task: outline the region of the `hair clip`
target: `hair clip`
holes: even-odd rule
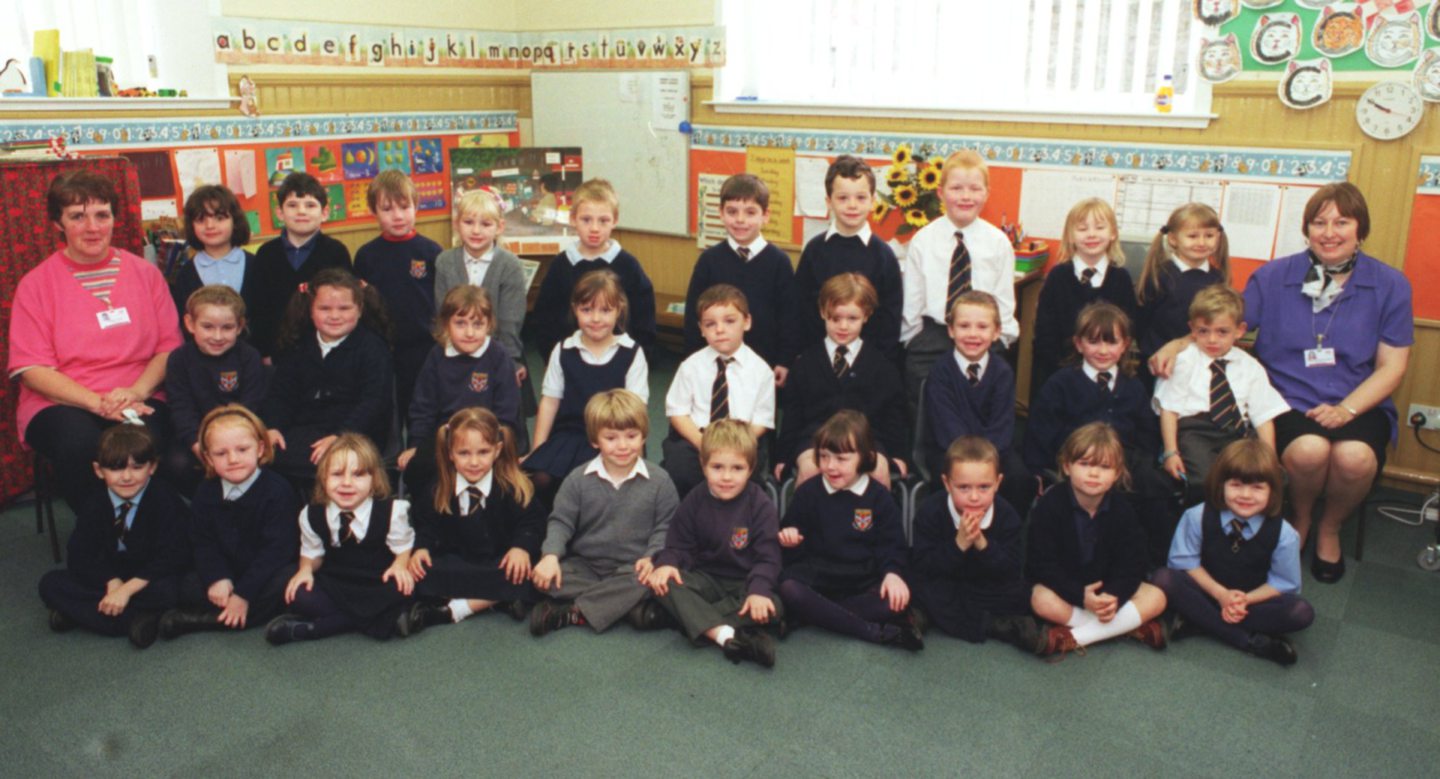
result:
[[[298,291],[303,294],[308,294],[308,282],[301,282],[298,286]]]
[[[1167,234],[1171,231],[1168,225],[1162,225],[1159,232],[1163,235]]]

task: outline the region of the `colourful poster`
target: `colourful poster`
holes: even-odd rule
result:
[[[333,184],[326,187],[328,203],[326,222],[338,222],[347,219],[346,197],[344,186],[340,184]]]
[[[366,143],[347,143],[342,145],[342,162],[345,180],[357,180],[374,178],[379,172],[376,142]]]
[[[411,171],[409,153],[408,142],[403,140],[378,141],[377,147],[378,163],[379,170],[398,170],[408,175]]]
[[[304,155],[306,163],[306,169],[322,183],[330,183],[342,181],[344,176],[333,144],[320,143],[305,146]]]
[[[438,179],[422,179],[414,181],[417,192],[417,210],[437,210],[444,209],[447,204],[446,195],[448,187],[446,180]]]
[[[268,148],[265,153],[266,167],[266,178],[272,188],[278,187],[289,173],[306,170],[303,151],[298,147]]]
[[[413,173],[417,175],[433,173],[439,173],[443,171],[443,156],[440,138],[421,138],[411,141],[411,166]]]

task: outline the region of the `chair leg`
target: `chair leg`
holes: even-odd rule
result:
[[[40,534],[44,532],[44,505],[45,495],[43,481],[43,472],[44,464],[38,452],[33,455],[32,464],[33,490],[35,497],[35,509],[37,526],[36,533]]]
[[[1357,562],[1362,560],[1365,534],[1366,510],[1366,501],[1363,500],[1357,509],[1356,524],[1356,535],[1355,558]]]
[[[48,530],[52,556],[56,564],[63,562],[54,514],[53,473],[48,462],[43,460],[37,452],[33,462],[34,491],[36,503],[37,533],[42,533]]]

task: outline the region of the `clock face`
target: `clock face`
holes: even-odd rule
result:
[[[1400,82],[1380,82],[1367,89],[1358,100],[1356,108],[1356,119],[1359,126],[1367,135],[1379,140],[1392,140],[1406,135],[1418,125],[1423,115],[1423,101],[1413,86]]]

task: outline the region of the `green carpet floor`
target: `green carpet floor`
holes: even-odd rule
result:
[[[274,649],[258,633],[193,635],[137,652],[125,640],[49,632],[35,584],[51,564],[45,536],[35,534],[32,508],[24,503],[0,514],[0,746],[5,776],[373,776],[1135,776],[1417,776],[1429,774],[1440,751],[1440,575],[1418,570],[1414,557],[1436,532],[1370,516],[1365,557],[1337,585],[1303,584],[1319,615],[1314,626],[1295,638],[1300,664],[1286,670],[1201,638],[1186,639],[1159,653],[1123,638],[1052,665],[1002,645],[973,646],[933,633],[924,652],[913,655],[804,629],[780,644],[776,669],[729,665],[714,648],[695,649],[675,632],[640,634],[623,624],[600,636],[576,627],[537,640],[505,616],[491,615],[384,643],[353,635]],[[663,428],[664,367],[655,376],[653,457]],[[59,506],[62,534],[72,518]]]

